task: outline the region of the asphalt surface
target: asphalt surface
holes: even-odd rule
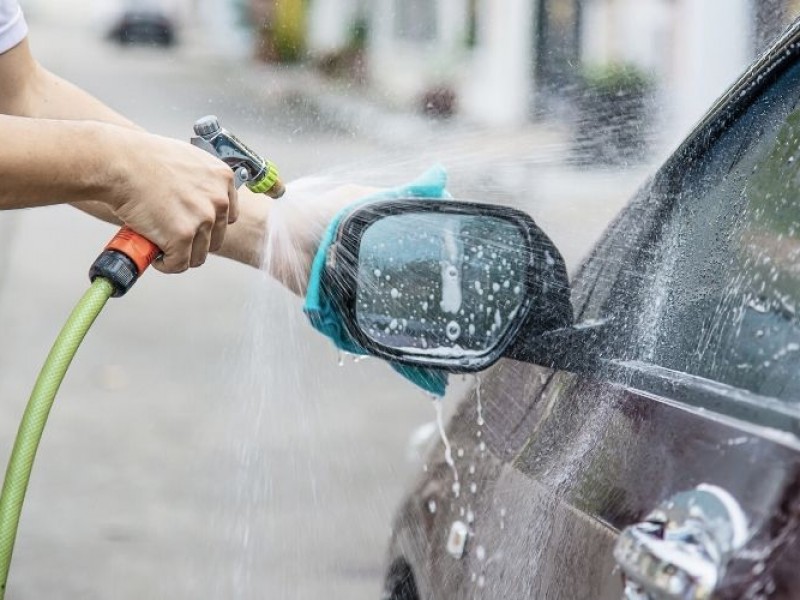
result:
[[[35,468],[24,511],[10,578],[8,600],[51,598],[378,598],[391,519],[406,484],[421,469],[421,461],[410,459],[408,441],[413,431],[435,417],[429,399],[375,360],[339,363],[338,354],[303,321],[298,300],[257,270],[214,259],[203,268],[176,278],[150,272],[125,299],[112,301],[87,338],[56,401]],[[412,151],[389,148],[377,138],[328,121],[301,98],[272,90],[268,72],[200,57],[185,48],[169,52],[114,48],[85,31],[33,22],[32,37],[35,53],[46,66],[84,87],[149,130],[186,139],[196,118],[212,111],[252,146],[269,152],[288,179],[335,169],[340,174],[367,172],[379,179],[401,182],[420,160]],[[0,456],[6,457],[35,375],[66,316],[87,286],[86,270],[114,229],[62,206],[0,215]],[[557,167],[542,174],[538,195],[515,198],[546,226],[574,264],[640,178],[594,174],[591,187],[571,188],[575,202],[567,202]],[[497,159],[507,165],[516,148],[510,147]],[[473,137],[463,143],[485,148],[486,142]],[[481,161],[478,148],[470,156],[470,168]],[[524,175],[517,174],[514,185],[528,188]]]

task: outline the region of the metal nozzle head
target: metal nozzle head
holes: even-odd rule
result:
[[[284,195],[287,189],[281,179],[278,179],[273,185],[266,193],[269,196],[274,199],[278,199]]]
[[[221,127],[218,118],[214,115],[208,115],[197,120],[194,125],[194,131],[198,136],[206,138],[220,131]]]
[[[282,196],[285,192],[285,187],[279,176],[276,166],[270,161],[265,161],[265,169],[260,177],[256,180],[247,183],[247,187],[252,191],[256,193],[263,193],[271,197],[276,199]]]

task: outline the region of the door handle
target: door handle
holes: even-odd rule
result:
[[[614,557],[623,574],[625,585],[624,600],[708,600],[724,577],[727,566],[733,554],[745,544],[748,538],[747,520],[738,502],[724,489],[714,486],[703,484],[690,491],[678,493],[662,503],[641,522],[627,527],[621,532],[614,549]]]

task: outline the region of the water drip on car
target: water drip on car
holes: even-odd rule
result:
[[[481,392],[481,379],[479,374],[476,374],[475,377],[476,393],[477,411],[477,425],[481,428],[485,422],[483,416],[483,410]]]
[[[433,395],[433,402],[436,414],[436,420],[440,436],[445,449],[445,461],[452,471],[454,480],[452,487],[453,493],[457,499],[460,495],[460,483],[458,473],[452,453],[452,448],[445,430],[443,418],[443,413],[442,398]]]

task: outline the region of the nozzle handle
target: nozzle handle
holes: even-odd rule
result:
[[[161,250],[153,243],[130,228],[125,226],[118,231],[92,265],[89,275],[92,281],[98,277],[103,277],[109,280],[115,289],[113,297],[120,297],[128,291],[152,262],[161,254]]]

